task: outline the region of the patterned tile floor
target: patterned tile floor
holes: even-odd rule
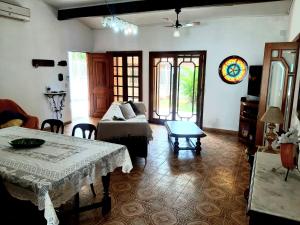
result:
[[[112,173],[111,182],[112,212],[103,218],[98,210],[94,210],[80,214],[78,225],[142,225],[146,224],[163,225],[171,225],[175,224],[182,225],[245,225],[249,223],[246,214],[246,202],[243,193],[248,184],[249,174],[248,164],[245,158],[242,145],[237,141],[237,137],[223,134],[207,133],[207,137],[202,139],[202,149],[201,156],[196,156],[190,151],[180,151],[178,157],[175,157],[169,146],[167,139],[167,132],[163,126],[151,125],[154,135],[154,140],[150,142],[148,162],[144,170],[144,159],[138,159],[135,163],[134,168],[130,174],[122,174],[119,169]],[[100,179],[95,185],[97,197],[93,198],[89,187],[84,187],[80,193],[80,201],[82,205],[95,201],[99,201],[102,196],[102,185]],[[70,133],[72,125],[66,126],[66,132]],[[75,224],[72,219],[66,224]]]

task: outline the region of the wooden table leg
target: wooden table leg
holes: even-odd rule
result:
[[[78,214],[79,212],[79,207],[80,209],[79,204],[80,204],[79,201],[79,193],[76,193],[74,199],[74,209]]]
[[[109,195],[110,176],[110,174],[109,172],[106,176],[102,176],[103,191],[102,208],[102,214],[104,215],[110,212],[111,208],[111,197]]]
[[[197,138],[196,147],[196,155],[199,155],[201,150],[201,144],[200,137]]]
[[[177,154],[178,154],[179,150],[179,144],[178,137],[175,137],[174,148],[174,153]]]

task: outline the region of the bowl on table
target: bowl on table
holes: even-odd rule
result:
[[[33,148],[38,147],[45,143],[45,140],[33,138],[19,138],[21,139],[16,139],[9,142],[8,143],[13,147],[18,149],[21,148]]]

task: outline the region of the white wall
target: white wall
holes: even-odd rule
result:
[[[281,32],[282,30],[287,31],[288,27],[288,16],[277,16],[275,17],[240,17],[203,21],[199,27],[185,30],[181,34],[181,38],[173,38],[171,29],[160,27],[140,27],[139,34],[135,37],[126,37],[122,34],[115,34],[110,29],[94,31],[94,52],[137,50],[143,50],[143,92],[144,100],[148,106],[149,92],[149,51],[165,51],[188,50],[207,50],[206,78],[204,108],[204,126],[207,127],[232,130],[238,130],[240,103],[240,98],[246,95],[247,91],[247,78],[242,82],[236,85],[230,85],[225,83],[219,78],[218,71],[218,67],[221,61],[226,57],[234,54],[241,56],[247,61],[249,65],[262,64],[265,42],[278,42],[286,40],[285,32]]]
[[[59,22],[56,17],[57,12],[42,1],[38,0],[17,0],[13,2],[31,9],[31,18],[30,22],[24,22],[0,17],[0,98],[8,98],[15,101],[28,113],[39,117],[40,121],[53,117],[47,100],[44,95],[46,85],[50,85],[55,90],[60,90],[62,89],[69,90],[67,78],[68,72],[68,68],[59,66],[34,68],[31,64],[31,59],[54,59],[56,64],[61,60],[68,60],[68,51],[91,51],[93,44],[93,38],[91,30],[76,20]],[[70,107],[70,99],[68,95],[63,115],[63,120],[67,121],[71,120]],[[59,82],[57,77],[58,73],[63,73],[65,79],[63,82]]]
[[[290,12],[289,25],[289,36],[288,40],[291,41],[300,33],[300,0],[293,0],[293,1]]]

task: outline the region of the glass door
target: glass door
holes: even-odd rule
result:
[[[198,52],[150,52],[150,111],[149,120],[153,123],[162,123],[167,120],[173,120],[192,121],[197,123],[202,128],[204,87],[205,60],[206,56],[206,51],[200,51]]]
[[[114,101],[142,101],[142,51],[126,51],[124,52],[110,52],[113,57],[113,87]]]

